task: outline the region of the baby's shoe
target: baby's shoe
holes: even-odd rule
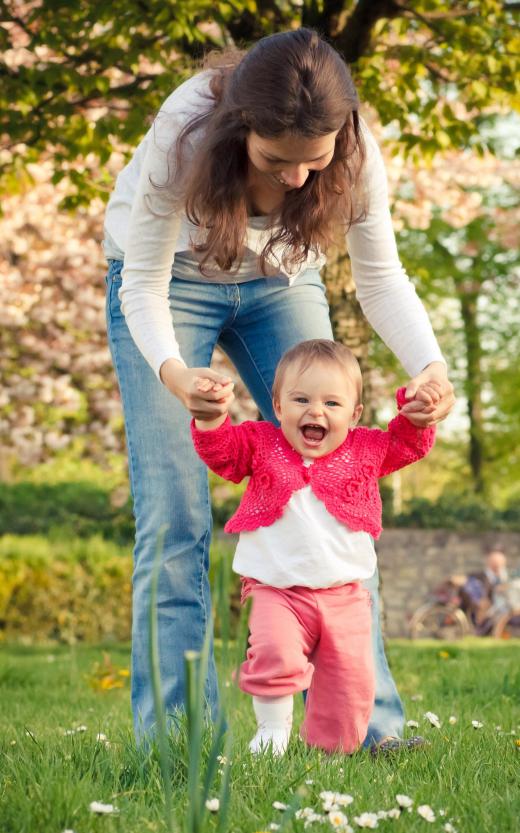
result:
[[[250,742],[249,747],[251,753],[257,755],[271,752],[274,756],[282,756],[286,751],[290,738],[292,722],[293,698],[291,694],[283,697],[253,697],[253,704],[258,726],[257,732]]]
[[[265,727],[259,727],[255,735],[249,744],[249,748],[252,754],[258,755],[271,752],[275,756],[283,756],[286,752],[289,741],[291,730],[291,724],[285,728],[276,728],[268,729]]]

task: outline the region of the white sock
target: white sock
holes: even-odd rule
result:
[[[282,756],[287,748],[292,726],[293,694],[279,697],[261,697],[253,696],[253,704],[258,726],[257,732],[249,744],[250,751],[254,754],[260,754],[269,750],[275,755]]]

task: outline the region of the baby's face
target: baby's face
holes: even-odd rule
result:
[[[284,435],[292,447],[303,456],[309,458],[318,458],[331,453],[343,443],[347,436],[349,429],[355,425],[361,416],[362,405],[358,404],[358,397],[356,384],[350,377],[347,370],[334,363],[316,362],[302,372],[297,364],[288,367],[283,378],[278,401],[274,400],[274,409]]]

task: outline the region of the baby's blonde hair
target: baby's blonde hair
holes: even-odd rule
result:
[[[357,359],[351,350],[341,343],[325,339],[313,339],[299,343],[285,353],[277,365],[272,390],[272,399],[278,401],[280,397],[280,391],[286,371],[290,365],[298,363],[301,374],[315,362],[333,363],[341,367],[346,373],[355,386],[358,398],[357,404],[361,404],[362,392],[362,379],[360,367]]]

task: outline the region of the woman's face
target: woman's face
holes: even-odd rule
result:
[[[246,139],[250,171],[256,178],[260,176],[264,182],[282,193],[294,189],[302,187],[306,181],[310,172],[323,170],[331,161],[334,154],[336,137],[339,131],[314,138],[309,138],[289,133],[273,139],[263,138],[251,130]]]

